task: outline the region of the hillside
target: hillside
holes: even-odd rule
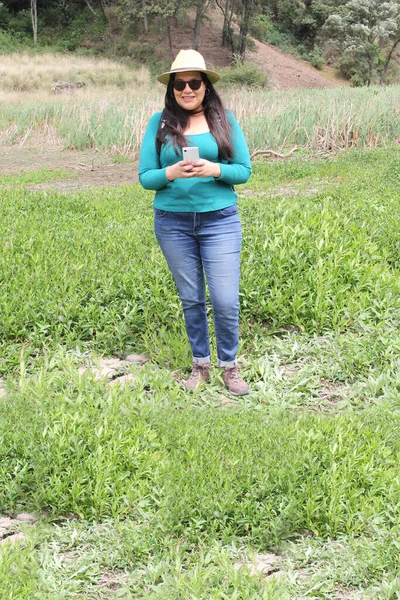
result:
[[[248,60],[253,62],[268,75],[269,80],[273,89],[284,90],[303,88],[308,89],[338,87],[341,83],[330,80],[310,64],[282,51],[271,45],[251,38],[254,50],[248,51],[247,56]],[[230,53],[228,48],[221,44],[222,18],[219,10],[211,10],[207,22],[202,28],[199,43],[199,50],[205,57],[207,64],[219,68],[229,65],[230,61]],[[183,28],[174,27],[172,31],[173,49],[175,54],[182,48],[192,47],[192,23],[189,19]],[[165,57],[169,56],[169,46],[166,34],[161,40],[162,50]]]

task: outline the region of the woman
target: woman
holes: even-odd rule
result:
[[[186,329],[193,356],[193,369],[184,386],[189,390],[208,380],[210,369],[210,347],[206,309],[205,273],[213,309],[217,348],[218,366],[223,368],[222,377],[228,390],[235,395],[249,394],[249,387],[239,375],[236,357],[238,347],[240,254],[242,237],[237,205],[237,196],[232,185],[247,182],[251,173],[249,152],[242,132],[233,114],[226,111],[213,85],[220,78],[216,72],[207,70],[202,55],[193,50],[180,50],[169,71],[159,76],[158,80],[167,86],[164,111],[151,116],[142,144],[139,163],[139,180],[144,188],[156,191],[154,202],[155,234],[176,283],[183,307]],[[182,147],[198,146],[200,159],[196,160],[183,160]]]

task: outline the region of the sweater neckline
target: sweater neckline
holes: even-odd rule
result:
[[[206,135],[212,133],[209,131],[201,133],[199,133],[185,134],[185,137],[189,137],[202,135]]]

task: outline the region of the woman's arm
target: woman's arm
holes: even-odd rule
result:
[[[229,163],[213,162],[203,159],[201,159],[193,164],[193,171],[197,177],[203,178],[210,177],[214,177],[216,181],[221,181],[228,184],[233,185],[247,182],[251,174],[251,162],[247,144],[242,131],[236,119],[232,113],[228,111],[228,121],[231,128],[231,137],[234,155]]]
[[[150,190],[157,190],[166,186],[169,181],[166,174],[166,168],[162,168],[160,162],[160,157],[156,147],[156,137],[161,116],[161,113],[155,113],[150,119],[141,146],[139,160],[139,180],[143,188]]]
[[[180,161],[166,167],[162,167],[160,161],[160,156],[157,150],[156,143],[156,137],[162,113],[155,113],[150,120],[144,136],[140,152],[139,163],[139,180],[143,188],[150,190],[158,190],[164,187],[170,182],[178,178],[193,178],[195,174],[192,169],[192,163],[186,160]]]
[[[227,117],[231,130],[231,138],[233,146],[234,154],[229,164],[219,163],[221,173],[217,180],[233,185],[239,184],[247,182],[250,177],[252,170],[249,151],[245,138],[240,126],[232,112],[228,111]]]

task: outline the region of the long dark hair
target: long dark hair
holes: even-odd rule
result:
[[[156,142],[158,153],[161,149],[161,145],[171,140],[176,152],[184,146],[189,145],[183,132],[186,130],[190,116],[193,112],[180,107],[175,98],[172,83],[175,77],[175,72],[170,77],[165,97],[165,104],[156,138]],[[219,152],[219,158],[229,160],[233,157],[233,148],[230,135],[231,131],[226,115],[226,111],[219,95],[205,73],[201,73],[202,79],[206,86],[206,90],[203,102],[204,112],[210,131],[213,135],[217,143]]]

